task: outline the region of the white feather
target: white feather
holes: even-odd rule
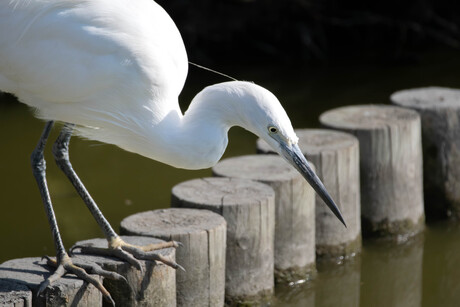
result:
[[[267,126],[277,125],[283,140],[293,143],[297,141],[289,119],[275,96],[265,89],[252,83],[233,81],[208,87],[196,96],[185,115],[180,111],[178,99],[187,75],[188,61],[184,45],[178,30],[166,12],[152,0],[14,0],[0,2],[0,89],[15,94],[20,101],[36,109],[40,118],[77,124],[77,132],[84,137],[116,145],[122,148],[177,167],[194,169],[213,166],[220,158],[226,148],[228,129],[234,125],[240,125],[277,146],[267,134]]]

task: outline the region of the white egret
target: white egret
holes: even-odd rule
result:
[[[130,245],[121,240],[104,217],[74,171],[69,161],[68,146],[73,130],[82,137],[116,145],[124,149],[179,168],[194,169],[211,167],[220,159],[227,145],[227,132],[233,126],[238,125],[261,137],[296,168],[315,189],[338,218],[345,224],[338,208],[308,164],[297,144],[298,139],[284,110],[277,98],[269,91],[253,83],[234,81],[217,84],[205,88],[194,98],[184,115],[179,108],[178,99],[187,75],[188,60],[180,33],[167,13],[152,0],[2,0],[0,4],[0,90],[14,94],[19,100],[35,109],[38,117],[47,121],[45,129],[31,158],[34,174],[37,180],[51,228],[57,253],[56,270],[41,286],[41,290],[69,271],[94,284],[110,299],[109,293],[83,270],[73,264],[62,243],[46,182],[43,151],[54,121],[66,123],[52,149],[58,164],[73,184],[100,226],[108,241],[109,251],[139,267],[137,259],[159,260],[176,268],[177,264],[155,258],[148,252],[158,246],[140,247]],[[174,241],[168,246],[176,246]]]

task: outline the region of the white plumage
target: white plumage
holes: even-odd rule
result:
[[[152,0],[34,0],[2,1],[0,10],[0,89],[15,94],[20,101],[34,107],[41,118],[77,124],[77,131],[84,137],[114,144],[122,148],[177,167],[193,169],[209,167],[215,164],[223,154],[227,143],[227,130],[234,125],[239,125],[263,137],[269,124],[277,124],[290,142],[296,143],[296,138],[288,118],[275,96],[259,86],[244,82],[233,82],[215,85],[207,89],[195,98],[184,117],[179,107],[178,98],[186,79],[188,63],[186,52],[179,32],[165,11]]]

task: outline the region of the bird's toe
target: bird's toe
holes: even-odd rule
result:
[[[50,285],[68,273],[73,274],[84,281],[94,285],[102,294],[105,299],[113,306],[116,306],[110,294],[102,284],[100,280],[88,274],[86,270],[87,268],[89,273],[93,273],[97,275],[114,279],[122,279],[126,280],[124,277],[114,272],[111,272],[104,270],[96,265],[90,264],[81,264],[75,265],[68,255],[64,255],[58,260],[45,256],[48,265],[56,268],[55,272],[42,282],[38,290],[37,295],[39,295]]]

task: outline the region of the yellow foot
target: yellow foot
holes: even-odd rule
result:
[[[139,260],[158,261],[175,269],[180,269],[186,271],[183,267],[170,259],[152,251],[173,247],[175,248],[181,245],[181,243],[174,241],[167,242],[142,246],[133,245],[125,242],[120,237],[116,237],[108,240],[108,248],[102,248],[90,246],[84,246],[76,245],[71,248],[70,253],[78,247],[83,254],[89,254],[107,256],[114,256],[131,264],[143,273],[143,269]]]
[[[110,294],[98,279],[88,274],[95,274],[115,280],[126,280],[123,276],[117,273],[104,270],[95,264],[87,264],[79,263],[75,265],[67,254],[64,254],[59,261],[46,256],[48,266],[56,267],[56,271],[45,280],[40,286],[37,295],[39,295],[50,285],[68,273],[74,274],[81,279],[94,285],[102,294],[106,300],[114,306],[116,306]]]

